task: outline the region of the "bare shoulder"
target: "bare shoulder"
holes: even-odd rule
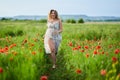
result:
[[[62,23],[62,20],[60,19],[57,20],[61,23]]]

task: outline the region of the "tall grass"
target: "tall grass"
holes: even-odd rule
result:
[[[94,80],[92,79],[99,80],[111,80],[109,79],[115,80],[119,80],[120,68],[119,70],[120,64],[120,28],[120,24],[118,23],[113,24],[113,23],[108,24],[110,23],[99,24],[93,23],[77,24],[73,24],[63,23],[63,31],[62,35],[63,39],[59,49],[59,53],[57,55],[57,68],[54,70],[51,69],[52,64],[51,60],[48,56],[44,54],[44,51],[43,36],[47,27],[46,28],[46,23],[41,23],[38,21],[10,21],[6,22],[1,20],[0,24],[0,67],[3,71],[0,72],[0,80],[40,80],[41,76],[45,75],[46,76],[48,77],[48,80]],[[105,70],[105,74],[101,74],[101,70]],[[119,50],[117,54],[116,55],[115,50],[117,49]],[[114,56],[118,60],[112,60]],[[96,49],[97,46],[100,46],[100,49]],[[1,50],[5,50],[6,51],[2,52]],[[15,45],[12,47],[10,46]]]

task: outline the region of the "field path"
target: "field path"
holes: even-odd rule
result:
[[[65,68],[64,54],[62,50],[58,52],[60,53],[57,54],[57,67],[54,69],[52,69],[52,65],[50,60],[47,58],[46,62],[48,66],[47,67],[46,75],[48,76],[48,80],[69,80],[71,79],[67,79],[70,77],[66,74],[64,73],[67,73],[66,66]],[[47,57],[48,57],[48,56],[47,55]]]

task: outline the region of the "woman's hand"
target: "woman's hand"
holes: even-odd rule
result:
[[[52,33],[55,35],[57,35],[59,33],[58,30],[56,30]]]

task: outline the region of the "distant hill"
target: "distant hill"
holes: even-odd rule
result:
[[[60,15],[60,18],[63,20],[69,19],[73,19],[77,20],[81,18],[82,18],[86,21],[120,21],[120,17],[110,16],[94,16],[80,15]],[[47,16],[43,15],[42,16],[38,15],[31,15],[33,16],[29,15],[17,15],[19,16],[9,17],[6,18],[12,18],[13,20],[17,20],[15,19],[20,20],[34,20],[47,19]],[[0,18],[2,18],[1,16]]]

